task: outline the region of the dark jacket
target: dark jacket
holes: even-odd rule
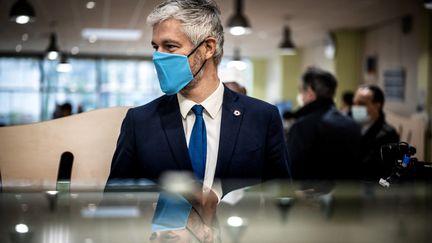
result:
[[[298,180],[335,180],[354,179],[358,178],[360,138],[361,134],[360,127],[351,119],[345,116],[338,111],[331,99],[318,99],[300,109],[296,114],[297,120],[290,129],[287,138],[288,153],[291,164],[291,171],[293,179]]]
[[[395,161],[383,161],[381,158],[381,146],[390,143],[399,143],[399,136],[395,129],[386,123],[384,114],[382,114],[380,118],[370,127],[362,137],[361,142],[361,170],[363,179],[370,181],[378,182],[380,178],[387,177],[389,176],[394,166]]]
[[[267,103],[234,92],[225,87],[223,100],[219,148],[215,177],[222,179],[223,194],[232,190],[273,178],[288,178],[288,166],[286,150],[283,135],[282,123],[277,108]],[[178,102],[176,95],[163,96],[143,106],[130,109],[123,122],[115,153],[112,162],[109,179],[143,178],[157,180],[164,172],[185,170],[192,171],[192,167],[189,155]],[[238,184],[228,183],[229,179],[239,179]]]

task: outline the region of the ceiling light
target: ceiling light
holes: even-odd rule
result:
[[[58,58],[59,54],[59,49],[57,45],[57,38],[55,33],[53,31],[50,36],[50,41],[48,46],[46,50],[47,58],[50,60],[55,60]]]
[[[30,232],[29,231],[29,227],[25,224],[17,224],[15,227],[15,231],[19,233],[23,233],[22,234]]]
[[[333,33],[327,33],[324,40],[324,53],[327,59],[333,60],[335,58],[336,54],[336,41],[335,37]]]
[[[92,35],[88,37],[88,38],[89,43],[93,43],[92,44],[96,42],[98,39],[96,35]]]
[[[235,227],[239,227],[243,226],[244,222],[242,218],[237,216],[232,216],[227,219],[227,224],[230,226]]]
[[[57,65],[57,72],[63,73],[67,73],[72,71],[72,65],[68,62],[67,57],[65,54],[62,54],[60,60],[60,61]]]
[[[424,0],[424,6],[427,10],[428,9],[432,10],[432,0]]]
[[[28,33],[24,33],[22,36],[22,38],[21,38],[23,42],[27,41],[29,37],[29,34]]]
[[[20,44],[16,45],[15,51],[18,53],[21,52],[22,48],[22,46],[23,45]]]
[[[282,52],[282,55],[295,55],[296,53],[295,46],[292,40],[291,35],[291,31],[288,25],[284,27],[283,35],[283,39],[279,46]]]
[[[80,50],[78,46],[74,46],[76,47],[72,47],[71,52],[72,55],[77,55],[78,54]]]
[[[234,68],[238,70],[242,71],[246,69],[246,63],[244,61],[243,62],[240,54],[240,50],[239,48],[235,48],[234,51],[234,55],[232,60],[228,62],[227,66],[229,67],[227,68]]]
[[[86,4],[86,8],[88,9],[92,9],[95,8],[96,3],[93,1],[88,1]]]
[[[134,49],[132,48],[127,48],[126,51],[126,55],[129,56],[133,55],[134,51]]]
[[[99,28],[86,28],[82,30],[81,35],[84,39],[88,39],[90,42],[95,39],[98,40],[124,41],[138,41],[141,37],[142,35],[142,31],[138,30],[128,29],[115,29],[103,28],[97,29]]]
[[[241,0],[236,0],[235,3],[235,7],[236,11],[234,15],[229,18],[228,22],[228,26],[232,35],[240,35],[249,34],[251,31],[250,25],[248,20],[243,14],[243,1]]]
[[[54,190],[49,190],[51,191],[46,191],[46,194],[51,195],[53,196],[58,194],[58,191]]]
[[[9,15],[10,20],[15,22],[19,24],[26,24],[30,22],[35,20],[35,13],[33,8],[31,4],[26,0],[17,0],[13,5],[10,10]]]

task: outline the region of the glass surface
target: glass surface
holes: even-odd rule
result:
[[[298,191],[299,186],[282,183],[269,183],[239,191],[226,196],[214,209],[214,219],[210,225],[207,221],[209,211],[196,206],[190,195],[184,197],[193,205],[192,209],[182,206],[176,208],[190,212],[186,224],[183,212],[168,210],[162,211],[158,192],[150,190],[117,191],[108,193],[94,192],[4,192],[0,194],[0,242],[168,242],[392,242],[429,242],[432,236],[430,220],[432,216],[432,184],[417,183],[394,186],[388,189],[368,184],[339,184],[328,193],[320,193],[309,191]],[[167,226],[166,228],[155,227],[155,222]],[[182,223],[179,228],[178,222],[170,223],[175,219],[180,219]],[[172,212],[166,214],[161,218],[160,212]]]

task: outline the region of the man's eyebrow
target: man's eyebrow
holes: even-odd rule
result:
[[[177,41],[172,39],[165,39],[161,41],[161,44],[176,44],[180,45],[180,42]],[[158,45],[153,41],[151,41],[151,45]]]

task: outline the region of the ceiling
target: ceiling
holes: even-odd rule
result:
[[[0,0],[0,52],[15,52],[16,46],[20,44],[22,48],[21,53],[32,52],[42,52],[47,48],[50,31],[55,30],[58,36],[60,49],[68,53],[73,47],[78,46],[81,54],[99,54],[144,56],[153,53],[150,43],[151,37],[151,30],[146,24],[145,20],[150,11],[161,1],[153,0],[96,0],[96,7],[92,9],[86,9],[87,0],[29,0],[35,9],[37,17],[35,22],[24,25],[18,25],[8,20],[8,12],[15,0]],[[282,37],[283,26],[288,23],[292,30],[293,39],[297,46],[305,46],[322,41],[324,34],[328,31],[347,29],[360,29],[374,26],[416,11],[421,8],[422,0],[264,0],[244,0],[244,11],[252,26],[252,33],[246,36],[236,37],[231,36],[226,28],[225,54],[231,56],[234,46],[240,46],[243,56],[254,57],[269,57],[277,54],[277,47]],[[80,37],[82,28],[108,28],[137,29],[143,31],[143,36],[137,41],[98,41],[92,44]],[[222,18],[224,25],[233,12],[234,0],[216,0],[221,8]],[[28,33],[28,40],[22,41],[22,35]]]

